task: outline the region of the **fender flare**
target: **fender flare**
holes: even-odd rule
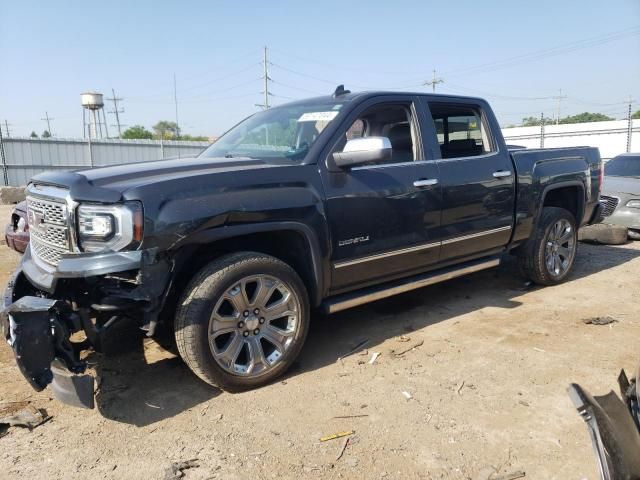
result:
[[[582,196],[578,198],[576,224],[579,226],[582,222],[582,218],[584,215],[586,201],[585,194],[585,186],[583,182],[578,180],[572,180],[570,181],[566,181],[550,184],[544,187],[540,198],[541,198],[538,208],[535,214],[534,229],[537,229],[539,221],[545,201],[547,194],[552,191],[563,188],[570,187],[578,187],[579,192],[582,192]]]
[[[194,233],[172,248],[179,251],[183,246],[194,245],[201,245],[240,236],[266,232],[294,231],[302,235],[308,245],[311,256],[313,279],[313,289],[310,293],[310,300],[313,305],[319,305],[325,290],[325,281],[320,243],[314,230],[309,226],[303,223],[292,221],[279,221],[254,224],[229,225],[220,227],[216,227]]]

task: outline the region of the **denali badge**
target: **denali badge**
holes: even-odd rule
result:
[[[338,241],[338,246],[340,247],[355,244],[361,243],[370,241],[368,240],[371,238],[367,235],[368,236],[363,236],[350,239],[342,240]]]

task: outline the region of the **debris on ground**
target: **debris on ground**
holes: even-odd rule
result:
[[[605,325],[615,323],[619,322],[618,321],[618,320],[610,316],[595,316],[597,317],[586,318],[588,319],[583,319],[583,323],[587,324],[598,325]]]
[[[527,474],[523,471],[516,471],[514,472],[502,475],[495,476],[491,476],[490,475],[489,480],[514,480],[525,477],[526,475]]]
[[[356,414],[352,415],[348,415],[338,416],[331,417],[334,419],[341,419],[354,418],[367,417],[370,415],[366,414]]]
[[[371,358],[368,363],[370,364],[374,364],[379,356],[380,356],[380,353],[378,352],[372,352],[372,354]]]
[[[397,357],[401,356],[411,351],[416,348],[421,347],[424,343],[424,339],[419,340],[413,343],[408,347],[404,349],[398,351],[392,350],[391,351],[392,354]]]
[[[352,430],[350,431],[341,432],[319,438],[321,442],[325,442],[328,441],[347,436],[353,435],[356,432]]]
[[[402,335],[398,337],[396,337],[396,340],[399,342],[407,342],[411,340],[410,336]]]
[[[352,349],[345,354],[339,357],[338,360],[341,360],[351,355],[369,343],[369,339],[364,339],[356,344]]]
[[[402,392],[402,393],[404,397],[408,400],[412,399],[413,398],[411,394],[409,392],[405,391]]]
[[[17,402],[0,407],[0,425],[7,425],[11,427],[20,427],[32,429],[44,423],[52,418],[52,417],[48,415],[45,409],[38,409],[26,402]]]
[[[350,437],[346,437],[344,441],[335,460],[336,461],[340,460],[344,454],[345,451],[350,441]]]
[[[196,459],[193,459],[181,462],[174,462],[166,471],[165,480],[173,480],[182,478],[185,475],[183,471],[191,468],[195,468],[199,466],[197,457]]]

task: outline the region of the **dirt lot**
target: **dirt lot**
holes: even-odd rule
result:
[[[582,245],[572,281],[556,288],[526,288],[510,257],[498,268],[328,317],[316,316],[299,364],[282,382],[243,394],[222,393],[196,379],[173,353],[135,334],[108,355],[91,356],[95,369],[104,376],[94,412],[70,408],[51,399],[48,392],[34,393],[23,380],[5,343],[0,346],[1,402],[28,400],[35,407],[44,408],[53,419],[31,431],[13,427],[0,441],[0,476],[7,478],[172,478],[167,472],[173,462],[197,459],[198,466],[184,471],[185,479],[220,478],[418,478],[481,479],[495,478],[494,468],[503,474],[522,470],[529,479],[596,479],[596,469],[587,430],[565,394],[568,383],[575,380],[598,394],[613,388],[620,368],[632,370],[639,356],[640,314],[640,242],[619,247]],[[18,257],[3,246],[0,250],[0,284],[5,282]],[[598,315],[613,315],[619,322],[605,326],[586,325],[581,320]],[[341,458],[342,439],[320,442],[321,436],[355,430]],[[342,360],[338,358],[363,339],[369,340],[365,349]],[[393,355],[423,341],[422,345],[399,356]],[[382,353],[374,364],[367,363],[374,351]]]

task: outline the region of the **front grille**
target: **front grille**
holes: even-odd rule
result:
[[[603,216],[606,217],[612,215],[619,203],[619,198],[610,196],[601,195],[601,200],[600,201],[603,206]]]
[[[70,252],[70,246],[67,205],[63,200],[57,201],[31,196],[27,196],[27,218],[29,226],[31,251],[32,255],[51,265],[57,265],[60,260],[62,254]]]

